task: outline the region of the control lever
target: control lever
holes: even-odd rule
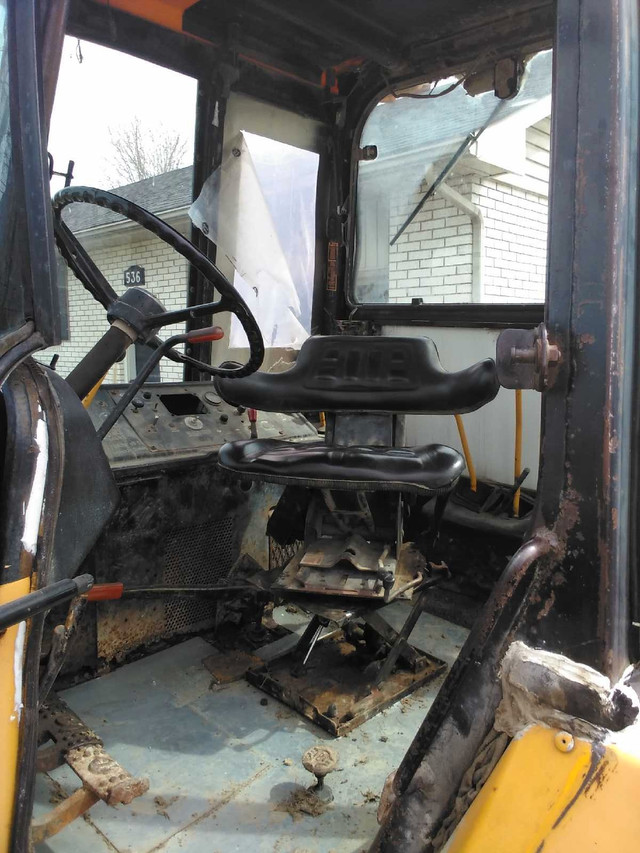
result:
[[[92,587],[94,583],[93,576],[86,574],[82,574],[74,578],[57,581],[4,604],[0,605],[0,634],[6,629],[21,622],[49,610],[57,604],[87,593]]]
[[[253,408],[248,408],[248,415],[250,426],[250,437],[255,440],[258,437],[257,432],[257,410]]]
[[[97,431],[98,438],[102,441],[132,401],[157,364],[168,350],[181,343],[198,343],[219,340],[224,336],[223,330],[217,326],[211,326],[174,336],[166,340],[158,349],[154,351],[138,374],[129,386]]]

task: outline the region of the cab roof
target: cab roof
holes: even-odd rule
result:
[[[553,30],[554,0],[348,0],[170,0],[73,0],[72,19],[81,24],[82,34],[90,37],[92,27],[105,43],[130,23],[132,31],[140,32],[140,22],[175,32],[201,48],[207,46],[237,59],[240,64],[249,64],[263,74],[293,80],[314,90],[337,89],[340,75],[354,73],[358,68],[374,66],[383,78],[400,79],[418,75],[437,62],[470,61],[488,46],[508,51],[523,45],[549,43]]]

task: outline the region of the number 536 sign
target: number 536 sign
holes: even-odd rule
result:
[[[124,271],[123,282],[125,286],[144,285],[145,283],[145,271],[144,267],[137,265],[133,265]]]

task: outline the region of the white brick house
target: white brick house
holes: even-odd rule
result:
[[[363,302],[405,303],[420,300],[424,303],[506,303],[543,302],[546,270],[551,97],[551,53],[536,56],[527,83],[527,92],[522,101],[502,102],[500,118],[471,145],[408,226],[407,221],[461,141],[446,144],[448,138],[454,139],[463,113],[481,109],[461,89],[439,102],[390,100],[377,106],[364,129],[361,145],[375,146],[378,156],[360,164],[358,187],[358,211],[356,297]]]
[[[65,210],[64,219],[118,294],[125,291],[124,273],[131,266],[141,266],[145,272],[145,286],[160,299],[168,310],[186,307],[187,301],[188,264],[176,251],[139,226],[103,208],[76,203]],[[60,345],[47,351],[39,359],[45,364],[55,352],[59,354],[57,370],[65,377],[109,327],[105,310],[83,287],[61,261],[62,296],[66,290],[68,336]],[[188,166],[166,174],[114,189],[115,193],[123,196],[150,210],[188,238],[191,225],[188,214],[192,191],[192,167]],[[135,375],[135,351],[132,346],[124,360],[113,367],[107,381],[117,382],[127,381]],[[163,358],[160,364],[160,376],[163,381],[182,380],[182,366]],[[167,337],[182,330],[183,326],[166,326],[161,335]],[[138,355],[138,362],[145,359],[144,351]]]

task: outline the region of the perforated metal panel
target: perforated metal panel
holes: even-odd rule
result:
[[[226,517],[221,519],[167,532],[164,543],[164,561],[163,583],[167,586],[214,585],[226,580],[233,563],[234,517]],[[215,606],[211,601],[193,598],[183,598],[165,602],[165,631],[167,635],[197,630],[210,624],[214,618]]]
[[[285,567],[295,555],[303,543],[297,540],[288,545],[281,545],[273,538],[269,536],[269,570],[277,569],[281,569]]]
[[[227,577],[233,561],[234,517],[228,516],[217,520],[169,531],[166,535],[163,545],[164,555],[164,571],[163,580],[166,585],[185,585],[214,584]]]

